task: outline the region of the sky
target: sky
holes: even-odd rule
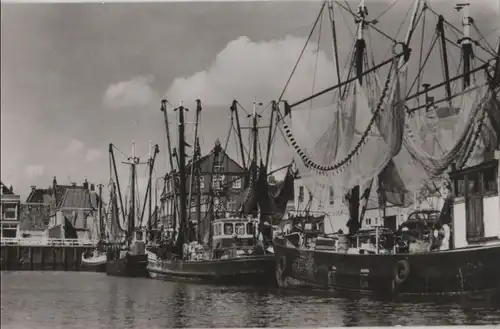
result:
[[[165,97],[176,107],[181,102],[190,109],[187,120],[192,122],[196,98],[201,99],[203,107],[200,129],[203,153],[208,153],[217,137],[225,144],[229,127],[229,107],[235,97],[250,113],[253,97],[264,104],[260,111],[280,94],[296,62],[321,5],[318,1],[250,1],[242,2],[87,3],[15,4],[2,2],[1,43],[1,180],[26,199],[31,186],[48,187],[55,175],[59,183],[81,182],[86,178],[89,182],[107,184],[109,177],[108,143],[113,143],[125,154],[130,155],[132,139],[136,142],[137,155],[146,160],[149,141],[159,144],[160,150],[155,171],[155,178],[164,174],[168,167],[163,116],[159,110],[161,98]],[[319,39],[316,35],[314,41],[322,40],[319,52],[313,47],[308,47],[285,95],[285,99],[297,100],[336,83],[330,32],[325,26]],[[365,1],[372,18],[389,9],[380,19],[380,29],[391,32],[397,29],[410,6],[408,0],[401,0],[392,7],[393,0]],[[497,0],[474,0],[472,13],[491,41],[498,37],[498,11],[500,7]],[[338,28],[339,56],[344,59],[348,56],[353,39],[348,28]],[[454,19],[459,27],[460,17],[448,2],[436,0],[431,3]],[[283,149],[273,153],[273,167],[286,164],[291,154]],[[146,167],[139,169],[139,185],[146,182]],[[234,137],[228,144],[229,153],[237,157]],[[123,180],[127,180],[125,165],[118,163]],[[176,115],[169,106],[169,120],[175,122]],[[241,112],[242,125],[248,125],[248,118]],[[193,125],[189,123],[187,136],[192,137]],[[353,20],[344,14],[352,30]],[[268,115],[268,110],[263,113],[262,126]],[[261,129],[261,139],[265,138],[268,132]],[[116,153],[117,161],[124,160],[120,153]],[[349,1],[353,9],[358,1]]]

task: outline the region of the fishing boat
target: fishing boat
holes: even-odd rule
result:
[[[97,218],[98,222],[99,242],[98,246],[91,252],[82,253],[81,260],[82,267],[90,269],[96,272],[105,272],[107,259],[105,247],[106,242],[105,237],[106,232],[105,225],[103,218],[102,197],[102,184],[99,184],[99,192],[97,200],[98,213]]]
[[[266,207],[285,208],[276,204],[285,205],[288,200],[283,188],[273,198],[267,189],[267,174],[263,163],[257,169],[256,161],[258,134],[257,120],[259,116],[256,111],[254,102],[254,110],[252,114],[252,122],[254,158],[248,168],[240,172],[233,181],[239,180],[239,184],[247,186],[238,194],[241,201],[237,211],[225,207],[228,190],[233,182],[224,183],[222,170],[227,164],[236,168],[235,162],[228,158],[218,140],[209,155],[202,159],[195,127],[195,150],[193,158],[186,171],[185,158],[184,117],[185,109],[182,105],[175,110],[179,112],[179,128],[178,167],[169,183],[173,190],[172,207],[172,215],[179,217],[179,224],[173,230],[175,235],[163,243],[156,255],[149,257],[148,270],[152,278],[210,283],[275,285],[275,262],[272,250],[272,233],[271,224],[265,220]],[[208,174],[211,182],[207,189],[209,198],[205,217],[201,218],[201,195],[200,184],[195,184],[196,192],[192,197],[192,190],[185,187],[192,187],[193,177],[199,182],[203,171]],[[198,199],[195,205],[197,216],[196,222],[189,220],[190,213],[187,209],[192,199]],[[240,125],[234,100],[231,110],[234,117],[241,142]],[[166,100],[161,103],[168,135],[168,123],[166,111]],[[201,110],[201,102],[197,100],[196,123],[197,127]],[[288,177],[286,186],[293,189],[293,183]],[[241,161],[245,164],[243,151]],[[237,170],[228,170],[234,174]],[[242,143],[238,145],[243,149]]]
[[[500,105],[499,95],[500,75],[500,39],[497,48],[489,46],[485,38],[473,36],[473,28],[480,36],[480,31],[470,14],[468,1],[455,7],[462,13],[463,30],[457,28],[426,1],[416,0],[412,4],[406,38],[401,42],[375,26],[384,14],[370,20],[364,1],[360,1],[357,12],[353,11],[347,2],[324,1],[316,23],[327,9],[332,25],[338,84],[292,104],[282,100],[284,111],[281,122],[304,184],[318,198],[322,198],[321,190],[343,196],[349,209],[348,234],[317,235],[297,239],[296,234],[278,236],[274,241],[277,281],[280,287],[304,286],[320,289],[392,296],[413,295],[467,295],[498,290],[500,286],[500,211],[499,171]],[[335,102],[327,106],[317,125],[329,118],[329,124],[309,148],[301,146],[301,141],[294,132],[301,119],[292,119],[291,113],[300,116],[299,106],[332,90],[335,94]],[[388,199],[403,208],[411,204],[416,209],[396,232],[378,227],[368,230],[360,228],[373,185],[377,186],[380,214],[384,214]],[[353,46],[352,68],[345,79],[339,69],[335,14],[342,10],[353,16],[357,31]],[[379,49],[384,42],[365,39],[371,29],[389,39],[390,58],[377,64],[367,56],[367,44]],[[446,193],[438,199],[444,206],[440,209],[418,209],[420,201],[433,197],[422,192],[439,183]],[[419,235],[407,234],[419,217],[426,226],[435,210],[439,215],[429,242]],[[432,76],[422,75],[435,44],[440,46],[440,54]],[[456,76],[451,71],[450,44],[458,47],[460,57]],[[425,20],[429,21],[435,17],[434,34],[425,29]],[[430,35],[433,39],[426,55],[423,49],[424,39]],[[409,67],[415,68],[415,81],[411,87],[407,83],[411,73]],[[450,40],[450,30],[461,35],[457,43]],[[420,40],[412,43],[420,27]],[[434,146],[442,141],[441,149]]]
[[[150,174],[154,165],[154,160],[159,150],[157,144],[154,150],[154,154],[152,155],[152,149],[150,144],[150,155],[147,162],[140,162],[140,158],[135,155],[135,142],[132,143],[132,156],[123,162],[130,166],[130,185],[129,183],[130,196],[128,204],[128,212],[125,212],[122,199],[118,176],[116,169],[116,164],[113,150],[115,146],[112,144],[109,145],[110,163],[110,171],[114,171],[114,175],[116,180],[116,187],[112,181],[112,197],[116,199],[111,203],[117,205],[116,198],[118,198],[120,208],[123,218],[127,218],[125,229],[118,216],[111,218],[117,223],[120,230],[124,235],[123,239],[120,237],[108,245],[107,251],[106,274],[112,276],[139,277],[148,277],[147,265],[148,261],[148,256],[146,252],[146,230],[143,224],[144,210],[139,215],[139,209],[135,205],[139,203],[136,189],[137,183],[137,165],[146,164],[150,165]],[[144,201],[144,209],[146,204],[147,198]]]

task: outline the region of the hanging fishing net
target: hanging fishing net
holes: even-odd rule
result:
[[[403,141],[404,123],[404,102],[402,98],[405,94],[405,66],[400,66],[395,58],[391,64],[386,76],[381,83],[374,73],[366,77],[366,81],[372,81],[372,84],[361,85],[358,80],[348,87],[345,99],[337,101],[331,106],[317,110],[309,127],[303,127],[304,119],[294,114],[283,119],[283,126],[287,140],[295,152],[294,158],[304,183],[311,192],[314,198],[324,199],[325,190],[336,195],[344,195],[355,185],[364,185],[379,174],[393,157],[399,152]],[[299,140],[294,137],[294,130],[309,132],[308,138]],[[316,131],[324,131],[314,142]],[[328,123],[327,129],[322,128]]]

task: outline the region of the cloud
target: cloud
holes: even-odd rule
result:
[[[26,174],[31,178],[35,178],[43,175],[44,173],[44,166],[42,165],[30,165],[26,167]]]
[[[97,149],[91,149],[89,150],[88,150],[85,156],[85,161],[88,162],[95,162],[103,157],[103,153],[101,150]]]
[[[144,76],[138,76],[127,81],[123,81],[109,86],[104,96],[103,102],[106,107],[112,109],[116,109],[129,107],[143,107],[149,105],[155,98],[155,93],[150,84],[154,81],[154,76],[150,75],[146,75]]]
[[[82,150],[84,146],[84,143],[78,140],[75,139],[74,138],[66,148],[64,152],[66,154],[70,155],[75,154]]]
[[[305,39],[288,35],[282,39],[259,42],[252,42],[248,37],[242,36],[235,40],[231,41],[217,56],[211,67],[206,70],[198,72],[188,77],[179,77],[174,80],[166,94],[168,98],[175,102],[182,100],[187,103],[199,98],[204,105],[220,106],[229,104],[235,98],[243,104],[249,104],[254,96],[265,103],[277,98],[283,89],[305,43]],[[334,65],[326,56],[324,52],[315,53],[317,46],[310,42],[287,89],[286,95],[292,98],[291,100],[310,95],[314,80],[316,91],[330,86],[335,83]],[[315,80],[314,74],[316,62],[317,57],[317,70]]]

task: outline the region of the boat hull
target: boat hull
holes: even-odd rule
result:
[[[151,278],[173,281],[184,281],[204,283],[223,284],[230,285],[234,284],[239,285],[275,285],[275,264],[274,255],[264,255],[218,260],[187,261],[177,260],[166,260],[150,259],[147,267]]]
[[[108,260],[106,264],[106,274],[109,276],[134,277],[148,277],[148,273],[147,269],[148,259],[146,254],[133,255],[131,254],[127,254],[122,257],[116,259]]]
[[[81,264],[83,269],[87,271],[98,272],[106,272],[106,262],[107,264],[106,256],[105,254],[95,257],[85,258],[83,253],[82,255]]]
[[[276,260],[276,279],[279,287],[301,286],[318,288],[328,290],[348,291],[379,295],[453,295],[473,292],[498,290],[500,286],[500,244],[451,250],[409,254],[345,254],[326,251],[304,250],[296,248],[289,243],[283,237],[275,239],[274,249]]]

